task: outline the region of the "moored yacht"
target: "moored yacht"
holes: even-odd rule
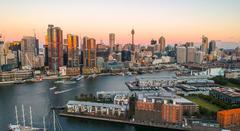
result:
[[[23,125],[19,124],[18,115],[18,114],[17,106],[15,106],[16,122],[16,124],[15,125],[10,123],[9,126],[9,130],[12,131],[46,131],[47,129],[45,127],[45,118],[43,118],[44,128],[39,128],[33,127],[32,114],[31,106],[29,107],[30,115],[30,126],[26,126],[25,122],[25,118],[24,107],[22,104],[22,113],[23,117],[22,115],[23,121]]]

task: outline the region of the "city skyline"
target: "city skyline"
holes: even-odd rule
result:
[[[41,44],[45,43],[44,38],[47,33],[46,30],[48,24],[53,24],[62,29],[64,38],[70,33],[82,37],[87,36],[95,38],[98,44],[102,40],[108,44],[108,37],[109,33],[114,33],[116,36],[116,43],[124,44],[131,43],[131,29],[135,28],[135,44],[149,44],[152,38],[158,39],[163,35],[166,39],[166,43],[184,43],[188,41],[198,42],[201,43],[201,36],[203,35],[207,36],[210,40],[214,40],[232,43],[240,43],[240,30],[238,13],[240,10],[240,1],[234,0],[227,1],[225,0],[199,1],[188,1],[184,0],[180,1],[175,0],[170,2],[163,0],[159,1],[153,0],[149,1],[145,0],[138,1],[134,0],[130,1],[115,1],[105,0],[100,2],[95,0],[90,0],[89,2],[72,0],[68,1],[64,0],[40,1],[27,0],[21,1],[13,0],[9,1],[3,0],[0,5],[0,11],[5,13],[1,16],[3,20],[0,25],[0,31],[5,37],[6,41],[20,40],[24,36],[34,35],[34,29]]]

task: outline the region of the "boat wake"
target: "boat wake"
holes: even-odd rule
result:
[[[58,87],[53,87],[48,89],[53,90],[57,88]]]
[[[55,95],[65,93],[71,91],[75,89],[79,89],[77,88],[70,88],[72,89],[68,89],[60,91],[55,91],[54,93]]]

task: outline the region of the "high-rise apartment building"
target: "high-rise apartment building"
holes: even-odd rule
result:
[[[46,34],[45,39],[45,44],[43,45],[44,49],[44,66],[47,66],[45,67],[49,66],[48,57],[48,38]]]
[[[195,63],[201,64],[203,61],[205,53],[201,51],[197,51],[195,54]]]
[[[194,45],[194,43],[192,42],[186,42],[185,46],[188,47],[193,47]]]
[[[236,47],[235,50],[235,52],[236,56],[240,56],[240,47]]]
[[[208,46],[209,48],[208,43],[208,38],[207,37],[203,35],[202,38],[202,42],[201,49],[203,53],[204,51],[207,55],[208,51]]]
[[[63,32],[60,27],[54,27],[54,25],[48,25],[47,33],[47,37],[48,53],[48,61],[49,69],[54,72],[56,72],[63,64]]]
[[[96,67],[96,40],[93,38],[84,37],[83,40],[83,50],[82,48],[83,54],[83,66],[88,68],[92,68]]]
[[[214,51],[216,50],[216,41],[215,40],[211,40],[209,43],[209,53],[208,51],[209,54]]]
[[[110,33],[109,36],[109,40],[110,52],[111,54],[114,50],[115,42],[115,34],[114,33]]]
[[[67,40],[68,50],[67,49],[68,55],[68,67],[75,67],[79,66],[79,39],[77,35],[68,34],[67,36]]]
[[[16,64],[17,68],[20,68],[21,64],[21,43],[23,42],[19,41],[12,41],[14,42],[10,42],[9,45],[9,51],[10,49],[15,56],[16,58]],[[37,42],[38,44],[38,41]]]
[[[165,51],[165,45],[166,47],[165,40],[165,39],[162,35],[159,39],[160,49],[161,53],[163,51]]]
[[[176,55],[177,61],[177,63],[181,64],[186,63],[186,47],[182,46],[178,46],[176,50],[177,54],[176,52],[177,57]]]
[[[3,41],[2,36],[0,33],[0,65],[6,64],[5,63],[4,50],[4,39]]]
[[[39,45],[37,40],[36,37],[29,36],[25,36],[22,38],[21,45],[21,63],[23,67],[26,66],[31,66],[29,67],[34,68],[36,66],[35,63],[36,55],[37,57],[38,53],[36,50],[40,47],[35,47]]]
[[[68,66],[68,40],[66,39],[64,39],[63,50],[63,64],[64,66]]]
[[[97,44],[97,57],[102,57],[106,62],[110,54],[109,50],[109,46],[102,43],[101,44]]]
[[[192,46],[188,47],[187,48],[187,56],[186,54],[187,59],[186,57],[187,63],[194,63],[195,61],[196,48],[194,47],[190,47]]]

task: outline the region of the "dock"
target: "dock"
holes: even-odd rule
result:
[[[158,128],[164,128],[169,129],[180,130],[184,131],[189,130],[189,131],[192,129],[190,128],[185,128],[178,125],[167,125],[159,124],[148,122],[139,122],[127,120],[114,119],[110,118],[99,117],[86,115],[75,114],[63,112],[59,113],[60,116],[67,117],[71,117],[85,119],[95,120],[102,121],[117,123],[130,125],[139,126],[151,127]]]

